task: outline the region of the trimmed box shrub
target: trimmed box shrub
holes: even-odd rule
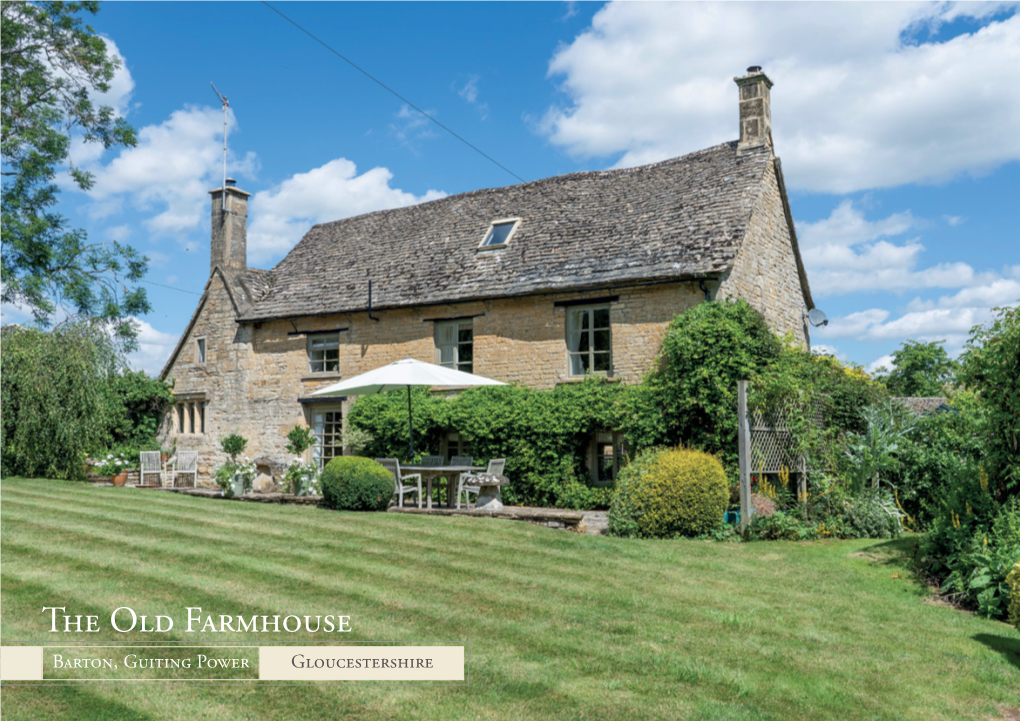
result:
[[[678,448],[674,449],[653,449],[640,455],[619,474],[617,489],[609,514],[609,532],[615,535],[649,538],[669,538],[704,534],[720,526],[729,500],[729,491],[724,468],[716,457],[700,451]]]
[[[353,456],[338,456],[329,461],[322,472],[320,483],[324,503],[334,509],[358,511],[377,511],[386,509],[395,492],[395,482],[392,474],[381,465],[372,459]]]

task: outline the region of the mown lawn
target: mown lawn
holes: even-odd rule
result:
[[[469,685],[269,684],[199,685],[4,686],[4,720],[67,717],[91,719],[209,718],[480,719],[988,719],[1020,706],[1020,636],[1008,626],[923,601],[926,592],[904,566],[912,541],[726,544],[690,541],[651,542],[584,536],[509,521],[330,512],[321,509],[206,500],[142,490],[86,486],[55,481],[8,479],[0,487],[2,642],[55,643],[40,608],[55,605],[99,615],[105,629],[112,609],[126,605],[142,613],[172,613],[176,628],[161,641],[194,641],[183,630],[187,605],[225,614],[350,614],[354,633],[330,637],[295,634],[284,640],[295,643],[328,640],[414,643],[467,641]],[[107,631],[82,640],[151,643],[153,634],[118,634]],[[225,634],[214,640],[259,644],[259,634]]]

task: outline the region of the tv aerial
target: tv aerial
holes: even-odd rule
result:
[[[221,210],[225,212],[226,187],[227,187],[226,181],[227,177],[226,173],[227,155],[227,111],[229,107],[228,99],[217,90],[214,84],[210,82],[211,87],[221,103],[223,112],[223,179],[221,199]]]
[[[812,308],[805,315],[812,326],[816,327],[825,326],[829,323],[826,314],[822,311],[816,308]]]

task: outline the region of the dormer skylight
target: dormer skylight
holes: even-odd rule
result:
[[[495,248],[502,247],[508,244],[513,233],[520,221],[519,217],[493,221],[479,248]]]

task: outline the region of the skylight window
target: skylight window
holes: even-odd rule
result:
[[[509,243],[511,237],[516,227],[519,223],[519,219],[509,219],[505,220],[494,221],[491,226],[482,242],[481,248],[499,247],[504,246]]]

